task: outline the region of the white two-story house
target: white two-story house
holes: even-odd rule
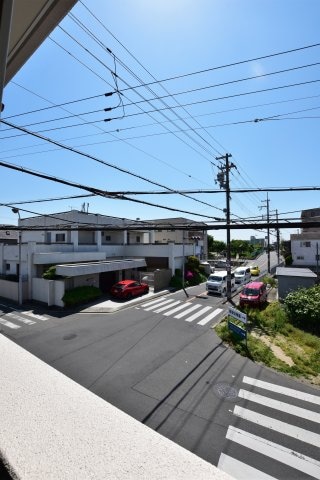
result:
[[[16,283],[2,281],[2,296],[21,302],[25,300],[35,300],[54,305],[63,306],[61,299],[65,290],[84,285],[98,286],[103,292],[108,292],[113,283],[125,278],[132,278],[140,280],[147,272],[160,271],[166,272],[159,285],[168,284],[176,269],[182,269],[183,259],[193,254],[204,260],[206,253],[207,237],[205,224],[182,218],[143,221],[126,219],[74,210],[54,214],[19,219],[18,241],[16,245],[0,241],[0,273],[3,277],[15,274],[19,279],[18,292]],[[56,272],[63,280],[43,280],[42,275],[50,266],[55,266]]]
[[[320,222],[320,208],[316,208],[312,209],[304,210],[301,213],[301,220],[303,224],[303,227],[300,234],[293,234],[290,236],[291,246],[291,251],[293,262],[293,266],[302,267],[307,267],[315,271],[319,270],[320,264],[320,227],[308,227],[308,222],[312,221],[316,221]]]

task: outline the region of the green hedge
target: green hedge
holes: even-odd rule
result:
[[[99,298],[103,294],[99,288],[92,286],[81,286],[75,288],[71,290],[66,291],[62,299],[66,307],[68,307],[83,303]]]

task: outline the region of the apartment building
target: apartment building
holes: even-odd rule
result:
[[[74,210],[47,215],[19,219],[19,233],[20,243],[12,244],[0,243],[0,269],[3,296],[16,300],[36,300],[52,305],[64,306],[61,299],[65,290],[84,285],[98,286],[103,292],[108,292],[112,284],[124,278],[140,279],[145,273],[160,269],[169,271],[168,282],[178,268],[182,268],[183,259],[191,255],[196,255],[201,259],[205,258],[207,238],[203,223],[181,218],[141,221],[90,213],[84,210]],[[63,280],[43,280],[42,275],[51,266],[55,266],[57,275],[62,276]],[[5,280],[7,275],[16,275],[19,279],[20,292],[16,284]]]

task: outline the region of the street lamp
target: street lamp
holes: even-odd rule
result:
[[[20,306],[22,303],[22,277],[21,258],[21,239],[22,235],[21,234],[21,230],[19,229],[19,235],[18,239],[19,243],[19,260],[18,258],[19,264],[19,268],[18,287],[18,302]],[[19,209],[14,207],[12,210],[13,213],[18,214],[19,220],[19,226],[20,228],[20,213]]]

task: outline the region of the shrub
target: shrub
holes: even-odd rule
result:
[[[288,266],[292,265],[293,262],[292,255],[290,254],[286,256],[285,259],[285,265]]]
[[[291,323],[305,330],[311,331],[313,333],[320,333],[320,285],[308,288],[301,288],[288,294],[285,299],[284,303],[288,317]]]
[[[42,278],[50,280],[52,280],[64,278],[65,277],[56,274],[56,268],[55,266],[51,266],[43,273]]]
[[[262,283],[268,284],[272,287],[276,287],[277,285],[277,280],[273,277],[268,275],[264,277],[263,277],[262,281],[264,282]]]
[[[170,281],[169,285],[170,287],[179,290],[177,289],[182,289],[183,285],[182,279],[182,275],[180,271],[179,273],[173,276]]]
[[[75,288],[71,290],[66,291],[62,299],[66,307],[72,306],[90,301],[100,297],[103,294],[99,288],[92,286],[81,286]]]

